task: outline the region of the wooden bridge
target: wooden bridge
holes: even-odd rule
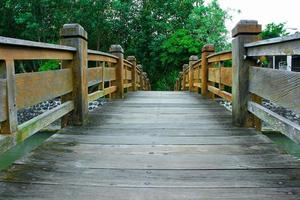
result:
[[[45,44],[6,38],[0,38],[0,60],[4,60],[1,66],[0,93],[1,151],[3,152],[60,118],[63,128],[30,154],[17,161],[8,169],[0,173],[0,199],[147,199],[151,200],[186,199],[208,200],[220,199],[295,200],[300,198],[300,161],[280,150],[265,136],[260,133],[262,119],[275,129],[299,143],[299,125],[284,118],[260,105],[262,97],[299,113],[300,77],[299,73],[260,68],[257,61],[261,56],[272,55],[299,55],[300,36],[296,35],[283,38],[264,41],[255,41],[261,28],[255,21],[241,21],[233,31],[233,50],[229,52],[214,53],[213,45],[206,45],[203,49],[200,61],[196,56],[190,56],[190,63],[185,66],[175,86],[176,92],[151,92],[149,80],[132,56],[125,60],[121,46],[113,45],[110,50],[110,54],[87,49],[86,32],[78,25],[65,25],[61,32],[62,44],[67,46]],[[36,60],[55,59],[62,60],[61,69],[55,71],[14,74],[14,62],[20,60]],[[56,97],[61,97],[62,102],[60,106],[22,124],[18,124],[16,111]],[[105,97],[113,99],[101,108],[88,113],[88,102],[101,97]],[[232,112],[228,111],[214,100],[217,96],[232,102]]]

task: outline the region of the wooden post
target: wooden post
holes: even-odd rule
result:
[[[18,121],[17,118],[16,96],[16,86],[15,69],[14,60],[7,60],[3,61],[0,61],[0,78],[2,79],[6,79],[7,102],[3,102],[3,103],[7,103],[7,120],[1,123],[1,134],[13,134],[17,132]]]
[[[207,97],[208,97],[208,58],[207,60],[208,55],[209,55],[215,52],[215,49],[213,45],[208,44],[204,46],[203,46],[202,50],[201,63],[201,92],[202,96]]]
[[[136,87],[137,82],[136,77],[137,65],[135,56],[128,56],[127,60],[132,63],[131,74],[132,92],[133,91],[137,91],[137,85]]]
[[[112,45],[109,50],[111,54],[112,54],[118,57],[119,58],[117,63],[114,65],[116,69],[116,82],[117,90],[114,96],[115,98],[119,98],[120,99],[124,98],[124,82],[123,78],[124,68],[124,53],[123,48],[119,45]]]
[[[69,46],[76,47],[77,49],[76,53],[74,54],[74,58],[72,62],[63,62],[62,67],[65,68],[72,68],[73,76],[73,89],[72,96],[68,95],[62,98],[62,101],[73,100],[74,102],[74,110],[71,115],[72,123],[74,125],[83,125],[87,119],[88,109],[88,93],[87,70],[88,63],[87,56],[87,32],[83,28],[83,27],[78,24],[65,24],[61,30],[60,34],[61,38],[61,44]],[[67,124],[71,123],[69,119],[67,123]]]
[[[143,81],[143,90],[146,91],[146,83],[147,85],[146,80],[146,76],[147,76],[146,72],[144,72],[142,73]]]
[[[259,25],[257,21],[249,20],[241,20],[232,31],[233,40],[232,43],[232,66],[233,70],[232,95],[233,99],[232,106],[232,111],[233,125],[241,127],[247,127],[249,122],[250,116],[247,109],[247,104],[249,97],[249,89],[248,91],[249,83],[248,85],[249,79],[249,66],[250,66],[256,63],[245,57],[246,53],[244,46],[244,44],[256,41],[258,39],[258,35],[261,31],[261,25]]]
[[[184,64],[183,67],[183,83],[182,90],[185,91],[186,91],[186,83],[187,79],[186,74],[185,72],[188,67],[188,64]]]
[[[180,76],[179,81],[179,85],[178,90],[181,91],[182,89],[183,73],[184,72],[179,72],[179,78]]]
[[[190,92],[194,92],[194,69],[193,64],[199,59],[198,56],[194,55],[193,55],[189,57],[189,90]]]

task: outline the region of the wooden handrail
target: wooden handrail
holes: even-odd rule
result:
[[[257,36],[261,31],[261,26],[255,21],[240,21],[232,32],[234,39],[232,43],[233,48],[232,51],[213,52],[214,48],[210,45],[205,45],[202,50],[201,77],[195,76],[191,79],[190,74],[192,70],[198,74],[196,65],[200,62],[198,61],[183,68],[176,80],[175,86],[175,90],[185,90],[188,85],[185,83],[193,82],[188,86],[199,87],[203,96],[212,98],[218,96],[232,103],[233,124],[237,126],[248,127],[254,127],[258,130],[262,129],[260,120],[265,121],[272,126],[296,142],[300,144],[300,126],[260,105],[263,98],[269,100],[278,105],[300,114],[300,73],[265,68],[261,68],[258,60],[259,56],[288,55],[300,55],[300,33],[279,38],[257,41]],[[224,66],[225,63],[232,63],[232,66]],[[190,89],[191,92],[196,91]]]
[[[122,94],[128,90],[134,91],[139,90],[147,90],[151,89],[149,80],[146,74],[132,62],[124,59],[115,52],[109,53],[87,49],[87,34],[81,26],[77,24],[69,24],[64,26],[61,32],[61,45],[52,44],[22,40],[12,38],[0,37],[0,111],[0,143],[5,145],[0,145],[0,153],[5,151],[17,143],[21,142],[33,134],[44,128],[58,119],[62,118],[62,127],[71,124],[80,125],[85,123],[88,110],[88,102],[93,101],[101,97],[118,98],[124,98],[115,94]],[[47,59],[61,60],[61,69],[50,71],[15,74],[15,60],[49,60]],[[62,101],[61,105],[21,124],[18,123],[17,116],[17,111],[57,97],[60,97]],[[121,71],[124,73],[120,76]]]

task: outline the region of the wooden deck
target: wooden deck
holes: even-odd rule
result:
[[[137,200],[167,200],[171,199],[214,200],[218,199],[237,200],[245,199],[258,200],[300,200],[300,161],[282,152],[267,138],[251,129],[234,128],[231,124],[231,114],[215,102],[203,99],[198,95],[182,92],[138,92],[129,94],[125,100],[114,101],[89,114],[89,124],[83,127],[68,127],[52,137],[40,147],[24,158],[15,162],[13,166],[1,175],[0,199],[52,199],[59,200],[66,199]]]

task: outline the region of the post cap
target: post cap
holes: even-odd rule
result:
[[[192,55],[189,57],[189,61],[197,61],[199,59],[197,55]]]
[[[81,25],[79,24],[73,23],[75,24],[64,24],[62,29],[60,31],[60,36],[63,38],[76,37],[80,37],[86,40],[88,39],[88,37],[87,33]]]
[[[142,65],[140,64],[138,64],[137,67],[142,70]]]
[[[111,53],[122,53],[123,55],[124,51],[121,45],[114,44],[116,45],[111,45],[109,51]]]
[[[128,56],[127,59],[129,61],[136,61],[136,57],[134,56]]]
[[[183,69],[185,69],[189,67],[189,65],[188,64],[184,64],[183,67]]]
[[[180,77],[183,73],[184,72],[179,72]]]
[[[215,50],[214,45],[210,44],[207,44],[202,47],[202,52],[214,52]]]
[[[233,27],[232,33],[232,37],[235,37],[242,34],[251,35],[256,35],[262,32],[262,27],[259,23],[258,25],[258,21],[254,20],[240,20],[234,28]]]
[[[147,76],[147,73],[145,72],[142,73],[144,74],[142,75]]]

